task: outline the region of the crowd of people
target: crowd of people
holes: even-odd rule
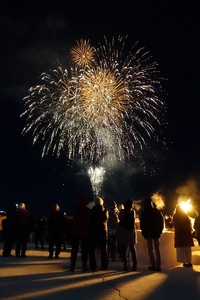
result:
[[[167,223],[163,215],[151,198],[145,198],[141,203],[141,207],[140,212],[136,214],[133,200],[129,199],[119,205],[114,201],[110,204],[110,209],[106,209],[104,205],[104,200],[100,197],[96,197],[95,202],[93,207],[89,209],[86,197],[80,197],[77,200],[72,218],[68,218],[61,210],[59,205],[56,203],[48,218],[40,217],[34,218],[23,202],[17,206],[14,204],[8,209],[6,218],[2,221],[2,230],[1,241],[3,244],[3,249],[2,256],[7,257],[12,256],[12,251],[15,246],[15,257],[26,258],[27,245],[32,234],[35,245],[35,249],[45,249],[45,242],[48,243],[49,258],[58,258],[62,250],[61,248],[66,249],[66,244],[70,245],[71,252],[70,267],[71,272],[75,272],[79,250],[82,264],[82,271],[86,272],[89,270],[93,272],[97,270],[97,250],[100,255],[100,265],[102,270],[107,270],[109,266],[109,260],[116,261],[116,255],[121,260],[124,271],[132,270],[137,271],[137,254],[136,250],[138,222],[136,219],[139,219],[139,228],[147,246],[147,253],[150,264],[147,268],[151,271],[161,271],[160,237],[167,224],[174,230],[174,247],[176,250],[177,261],[182,262],[184,267],[192,267],[192,252],[191,248],[194,244],[193,238],[196,238],[200,246],[200,217],[197,212],[194,220],[194,224],[191,223],[191,219],[179,203],[176,207],[173,214],[170,219],[170,224]],[[130,267],[127,259],[128,255],[131,256],[132,264]]]

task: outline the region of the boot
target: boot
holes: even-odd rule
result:
[[[127,260],[124,260],[124,271],[128,271],[128,269]]]
[[[71,259],[71,261],[70,272],[74,272],[75,270],[76,261],[73,259]]]
[[[137,271],[137,262],[135,262],[134,264],[133,262],[132,271]]]

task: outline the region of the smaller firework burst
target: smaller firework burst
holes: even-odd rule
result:
[[[93,60],[95,52],[95,48],[91,46],[89,40],[85,40],[81,39],[80,42],[78,40],[76,46],[72,47],[71,52],[71,57],[74,63],[78,66],[82,68],[83,68],[90,64]]]

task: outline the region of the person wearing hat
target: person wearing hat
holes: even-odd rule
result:
[[[110,210],[109,211],[108,228],[108,250],[112,261],[115,261],[116,259],[116,238],[117,228],[119,220],[118,215],[119,215],[119,211],[117,207],[117,204],[114,200],[111,204]]]
[[[173,214],[174,236],[174,246],[176,250],[176,254],[177,262],[181,262],[183,263],[183,267],[192,267],[192,248],[194,244],[192,233],[193,227],[192,229],[192,224],[191,219],[188,215],[184,210],[180,204],[176,204],[175,210]]]
[[[164,228],[164,218],[161,212],[157,209],[155,204],[151,199],[150,197],[144,199],[142,205],[142,209],[140,217],[140,226],[142,234],[147,243],[148,254],[150,262],[151,265],[147,268],[150,270],[153,271],[161,271],[161,262],[160,247],[159,243],[160,237]]]
[[[49,249],[49,258],[52,258],[54,254],[54,245],[55,247],[55,258],[59,258],[59,257],[61,250],[62,240],[64,224],[64,216],[61,212],[60,210],[60,206],[57,204],[55,204],[53,211],[50,215],[48,219],[48,229]]]
[[[81,250],[81,255],[82,269],[83,273],[88,271],[88,267],[89,245],[90,230],[91,220],[91,212],[90,208],[87,207],[87,201],[86,197],[82,196],[78,198],[77,204],[75,207],[71,225],[71,259],[70,257],[71,262],[70,271],[73,272],[75,271],[77,257],[79,249]]]
[[[105,209],[103,200],[101,197],[97,197],[95,201],[95,205],[92,209],[91,212],[91,225],[90,246],[89,257],[90,263],[90,267],[91,271],[96,271],[97,266],[96,259],[96,251],[98,247],[100,247],[101,255],[101,269],[105,271],[108,267],[108,222],[109,214],[107,209]]]
[[[137,269],[137,258],[135,246],[136,242],[135,220],[135,211],[133,208],[133,201],[132,199],[128,199],[124,204],[124,209],[120,211],[119,216],[119,221],[117,233],[117,239],[119,244],[120,256],[124,264],[124,271],[128,271],[127,252],[129,248],[132,258],[132,271],[136,271]]]
[[[26,257],[27,244],[28,242],[29,236],[33,229],[33,225],[34,223],[31,212],[30,211],[26,209],[26,207],[25,203],[24,203],[19,204],[19,205],[15,215],[15,219],[14,224],[15,228],[16,248],[16,256],[18,257],[22,257],[22,258]]]
[[[14,223],[16,211],[16,204],[14,203],[12,203],[9,207],[7,211],[7,217],[2,221],[3,233],[4,233],[3,250],[2,254],[4,257],[8,257],[12,256],[12,249],[14,245],[15,241],[15,225]]]

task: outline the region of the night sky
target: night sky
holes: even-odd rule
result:
[[[168,104],[166,118],[168,125],[165,134],[167,150],[160,147],[157,151],[156,160],[153,153],[144,151],[145,167],[145,173],[138,162],[133,161],[107,175],[102,188],[101,194],[107,205],[113,200],[120,204],[130,197],[137,200],[143,198],[149,193],[159,192],[165,197],[166,207],[170,212],[174,207],[178,196],[183,193],[191,197],[195,204],[200,205],[199,191],[200,163],[200,152],[199,131],[200,127],[199,106],[199,95],[200,15],[200,5],[198,0],[172,1],[168,0],[158,1],[151,0],[111,1],[57,1],[53,3],[41,0],[39,4],[35,1],[18,1],[0,5],[0,36],[1,40],[0,53],[1,62],[0,99],[1,110],[0,127],[0,159],[1,163],[0,180],[0,203],[2,209],[6,209],[10,203],[25,202],[30,210],[35,214],[48,214],[54,203],[59,203],[63,211],[71,211],[77,196],[83,194],[88,197],[88,201],[92,201],[92,193],[89,179],[78,164],[71,166],[63,153],[59,159],[51,155],[41,158],[42,146],[40,142],[32,146],[32,135],[22,136],[21,132],[25,124],[25,120],[19,116],[24,110],[22,100],[27,94],[30,87],[40,83],[39,77],[42,72],[47,72],[54,67],[57,61],[65,62],[67,52],[76,40],[84,38],[97,42],[105,36],[128,35],[129,39],[133,44],[137,41],[150,52],[158,63],[161,74],[165,79],[163,100]]]

